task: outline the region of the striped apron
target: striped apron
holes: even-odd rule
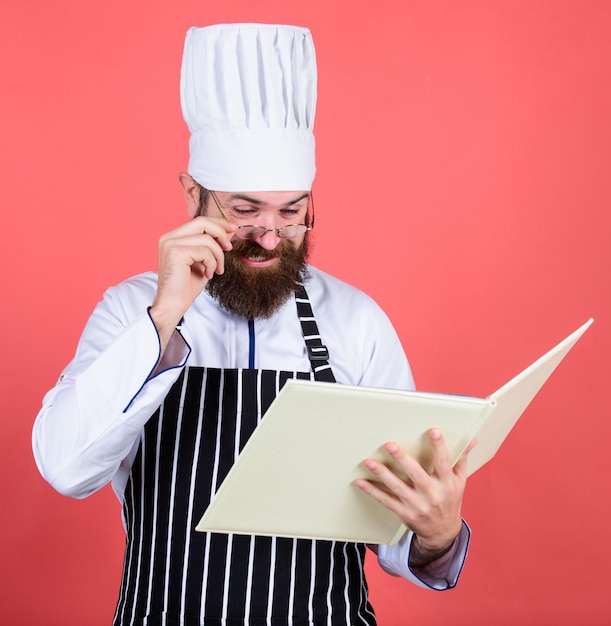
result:
[[[146,425],[125,491],[124,506],[127,535],[121,590],[113,625],[172,626],[300,626],[376,624],[363,571],[365,545],[341,542],[194,532],[195,526],[254,429],[286,380],[292,377],[335,382],[305,289],[300,286],[296,292],[297,310],[312,368],[311,372],[186,367],[161,406]]]

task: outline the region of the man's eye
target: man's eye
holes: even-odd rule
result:
[[[300,210],[301,209],[295,208],[287,208],[282,211],[283,216],[288,217],[292,217],[299,214]]]
[[[240,217],[244,217],[249,216],[255,214],[255,209],[251,208],[235,208],[232,210],[235,216]]]

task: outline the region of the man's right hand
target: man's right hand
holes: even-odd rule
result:
[[[232,249],[231,238],[237,227],[230,222],[222,218],[198,216],[161,237],[159,241],[159,261],[157,294],[150,311],[151,317],[159,333],[163,353],[176,326],[197,296],[201,293],[212,276],[224,273],[224,253]]]

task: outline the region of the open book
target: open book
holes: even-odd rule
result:
[[[389,440],[397,441],[416,457],[427,471],[431,471],[431,450],[427,432],[434,426],[443,431],[453,464],[457,461],[471,440],[476,437],[479,444],[470,452],[468,470],[470,475],[492,458],[520,416],[559,363],[591,323],[592,319],[486,399],[465,396],[417,392],[407,392],[296,380],[287,381],[244,448],[195,529],[203,531],[392,544],[397,542],[407,529],[395,515],[351,484],[354,479],[369,476],[361,462],[370,456],[391,463],[381,447]]]

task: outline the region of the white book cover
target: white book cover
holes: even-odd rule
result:
[[[470,454],[467,472],[471,474],[492,458],[525,409],[556,367],[593,321],[592,319],[487,398],[420,392],[407,392],[296,380],[287,381],[244,448],[195,528],[202,531],[349,541],[393,545],[407,529],[394,514],[352,485],[354,479],[368,475],[361,464],[365,458],[374,457],[389,463],[389,457],[380,450],[387,441],[397,441],[416,457],[427,471],[431,470],[431,451],[427,433],[430,428],[439,427],[444,434],[453,464],[457,461],[474,436],[479,442]]]

